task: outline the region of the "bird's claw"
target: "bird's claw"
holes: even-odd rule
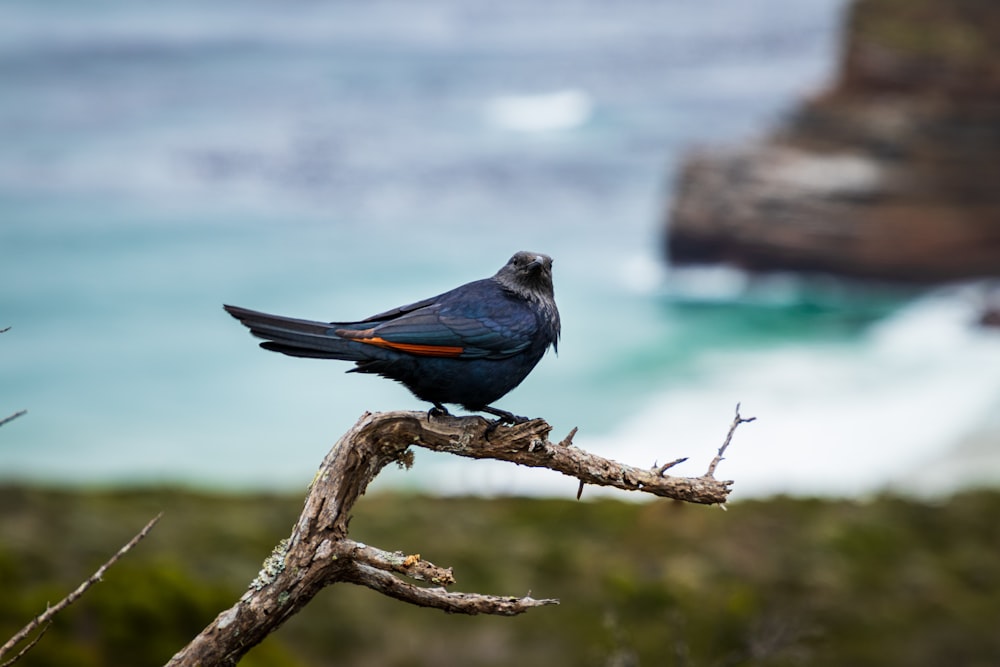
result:
[[[500,417],[495,422],[504,424],[513,425],[522,424],[531,421],[531,418],[512,414],[508,414]]]
[[[515,425],[529,422],[531,418],[515,415],[511,413],[506,413],[502,415],[498,415],[496,419],[489,421],[484,434],[487,439],[500,425]]]
[[[487,430],[487,434],[492,433],[500,424],[514,425],[524,423],[531,420],[527,417],[516,415],[507,411],[488,406],[481,409],[481,411],[491,414],[498,418],[491,422]]]
[[[450,416],[450,412],[441,404],[434,404],[434,406],[429,409],[427,413],[428,415],[428,420],[436,417],[443,417]]]

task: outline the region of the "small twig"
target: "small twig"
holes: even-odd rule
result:
[[[372,546],[347,539],[343,539],[338,543],[337,548],[341,555],[350,557],[360,562],[380,570],[395,572],[420,581],[425,581],[442,586],[448,586],[455,583],[453,572],[451,568],[442,568],[422,559],[419,554],[407,555],[401,552],[389,552]]]
[[[27,410],[20,410],[0,420],[0,427],[27,413]]]
[[[658,466],[654,463],[653,469],[656,470],[658,475],[664,476],[665,472],[671,468],[682,463],[687,461],[689,457],[681,457],[667,463],[661,466]]]
[[[557,446],[562,447],[568,447],[572,445],[573,438],[574,438],[578,430],[578,427],[573,427],[564,439],[559,442]]]
[[[55,605],[48,608],[8,640],[0,649],[0,658],[20,643],[37,628],[42,625],[47,625],[54,616],[76,601],[92,586],[101,580],[106,571],[148,534],[162,516],[161,512],[146,524],[147,525],[107,561],[88,579],[81,584],[77,588]],[[26,649],[22,649],[15,658],[4,664],[9,665],[19,658],[36,643],[41,634],[38,635]]]
[[[728,433],[723,444],[719,449],[717,454],[712,460],[704,477],[714,479],[714,472],[719,463],[724,459],[724,455],[731,442],[733,436],[737,427],[741,424],[755,421],[756,417],[744,418],[740,416],[740,403],[737,402],[734,419],[730,426]]]
[[[42,628],[34,638],[27,644],[14,656],[9,660],[5,661],[0,667],[8,667],[18,661],[34,647],[40,640],[51,626],[51,621],[48,621]]]
[[[418,606],[436,608],[447,612],[471,615],[484,614],[508,616],[518,615],[536,607],[559,604],[558,599],[535,599],[528,596],[519,598],[465,593],[450,592],[442,588],[423,588],[402,581],[391,575],[370,566],[356,563],[345,579],[349,582],[368,587],[390,597]]]

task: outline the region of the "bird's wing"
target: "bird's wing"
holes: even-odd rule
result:
[[[399,317],[402,315],[433,305],[439,301],[443,295],[439,295],[379,313],[366,318],[357,323],[330,323],[333,325],[344,324],[348,326],[352,326],[356,324],[371,323],[374,325],[380,323]]]
[[[492,313],[488,316],[478,311],[463,315],[430,300],[425,306],[414,309],[403,308],[388,312],[392,317],[377,323],[370,320],[336,329],[336,334],[344,338],[421,356],[500,359],[512,356],[529,347],[536,324],[532,313],[513,309],[508,312]],[[363,327],[371,321],[372,327]]]

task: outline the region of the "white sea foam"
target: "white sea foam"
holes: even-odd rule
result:
[[[630,292],[648,294],[659,290],[663,284],[666,271],[662,262],[650,254],[638,253],[628,257],[623,261],[618,275],[621,285]]]
[[[874,491],[886,485],[903,468],[953,447],[970,428],[986,419],[1000,396],[1000,337],[971,325],[972,303],[963,293],[948,291],[924,298],[873,328],[860,345],[794,346],[759,352],[739,351],[706,358],[703,379],[697,386],[676,387],[653,399],[637,416],[611,437],[589,443],[592,448],[623,460],[640,462],[654,454],[663,460],[688,454],[693,460],[678,472],[699,474],[723,438],[735,403],[742,400],[744,416],[757,416],[759,421],[742,427],[720,474],[737,480],[735,497],[779,492],[834,494],[856,494]]]
[[[581,90],[567,89],[538,94],[515,94],[498,96],[489,101],[486,108],[487,119],[493,124],[504,129],[525,132],[540,132],[571,129],[584,124],[591,117],[593,104],[589,96]]]
[[[719,264],[671,269],[669,282],[667,288],[671,295],[690,300],[719,301],[730,301],[740,297],[749,286],[749,274],[739,269]]]

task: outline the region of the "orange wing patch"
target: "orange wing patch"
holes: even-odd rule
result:
[[[335,331],[336,334],[345,338],[387,349],[391,349],[422,356],[443,357],[458,357],[464,352],[464,348],[460,346],[434,345],[427,344],[407,343],[389,341],[373,334],[373,329],[359,330],[349,330],[341,329]]]
[[[371,337],[369,338],[354,338],[359,342],[365,343],[388,349],[393,349],[417,355],[425,356],[444,357],[455,357],[459,356],[463,353],[464,348],[456,346],[443,346],[420,344],[412,344],[388,341],[379,337]]]

